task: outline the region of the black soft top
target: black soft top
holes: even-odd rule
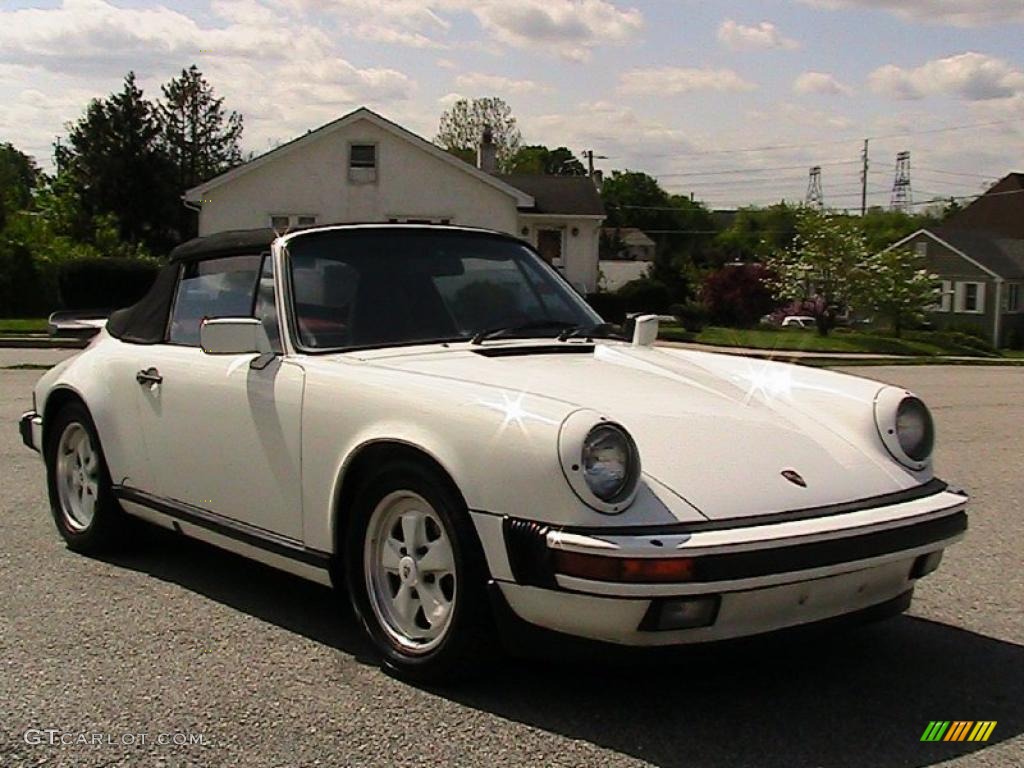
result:
[[[170,262],[190,261],[217,256],[226,256],[261,252],[268,249],[278,235],[272,228],[227,231],[192,239],[178,246],[171,251]]]
[[[279,234],[271,228],[226,231],[190,240],[172,249],[168,264],[161,269],[148,293],[136,304],[112,313],[106,327],[107,332],[123,341],[141,344],[155,344],[163,342],[174,297],[180,263],[212,258],[266,253]],[[428,229],[435,233],[441,231],[517,240],[512,235],[487,230],[445,226],[430,227],[423,225],[372,223],[371,228],[392,232],[399,230],[407,232]],[[337,231],[330,227],[323,225],[292,231],[308,231],[312,236],[322,232]],[[360,231],[357,226],[348,231]]]

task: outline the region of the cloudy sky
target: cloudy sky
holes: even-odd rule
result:
[[[501,95],[513,106],[526,141],[596,150],[601,168],[646,170],[675,192],[692,192],[715,208],[804,196],[808,165],[821,165],[826,203],[836,207],[859,205],[859,155],[864,137],[871,137],[870,202],[888,203],[896,152],[912,151],[914,200],[975,193],[1007,171],[1024,169],[1024,0],[422,0],[1,0],[0,10],[0,141],[10,141],[48,167],[52,143],[91,98],[116,91],[126,71],[134,69],[150,97],[178,70],[195,62],[246,121],[245,147],[258,153],[365,104],[431,139],[443,107],[459,96]]]

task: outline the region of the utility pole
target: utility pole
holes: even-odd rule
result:
[[[588,176],[593,178],[595,173],[594,162],[595,159],[608,159],[607,156],[595,154],[594,150],[590,149],[586,149],[581,152],[582,156],[587,160]]]
[[[861,195],[861,215],[865,217],[867,208],[867,189],[869,162],[869,139],[865,138],[862,153],[862,165],[861,180],[862,184]]]
[[[897,154],[894,181],[891,198],[891,210],[907,213],[912,212],[912,194],[910,172],[910,151],[902,151]]]
[[[821,211],[824,207],[823,192],[821,178],[821,166],[814,166],[809,169],[809,181],[805,200],[805,204],[810,208]]]

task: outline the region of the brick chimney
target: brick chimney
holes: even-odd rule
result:
[[[477,165],[480,170],[492,174],[497,172],[497,146],[494,142],[493,137],[493,130],[488,124],[484,128],[477,154]]]

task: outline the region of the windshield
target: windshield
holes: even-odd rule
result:
[[[287,241],[296,329],[300,347],[309,350],[330,350],[502,337],[556,337],[567,328],[590,327],[602,320],[554,271],[522,244],[483,234],[455,231],[365,229],[311,233]]]

